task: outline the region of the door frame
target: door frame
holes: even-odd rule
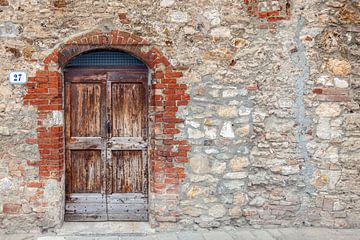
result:
[[[70,72],[75,71],[93,74],[106,72],[107,77],[106,78],[105,89],[106,95],[105,99],[106,103],[106,115],[108,115],[109,107],[107,102],[109,99],[107,95],[108,87],[109,76],[109,72],[120,72],[124,70],[144,70],[145,68],[142,66],[85,66],[81,67],[74,67],[64,68],[62,72],[63,73],[64,105],[64,122],[65,144],[65,152],[66,150],[66,135],[68,121],[66,112],[69,106],[65,105],[67,97],[65,82],[65,72],[69,72],[69,79],[73,74]],[[147,198],[147,219],[143,221],[147,221],[148,221],[149,209],[149,194],[150,182],[149,178],[150,174],[149,161],[150,146],[149,115],[150,96],[151,76],[149,73],[149,69],[150,68],[146,67],[146,71],[147,78],[144,82],[145,92],[145,100],[144,98],[145,107],[144,111],[146,126],[146,130],[145,134],[146,138],[146,149],[141,156],[145,157],[146,167],[146,191],[145,195]],[[108,160],[108,149],[105,153],[106,157],[106,161],[101,164],[106,164]],[[65,154],[65,166],[67,166],[67,162],[69,157],[68,154]],[[105,199],[107,199],[108,189],[105,189]],[[87,218],[81,222],[92,221],[90,218]],[[123,220],[108,220],[103,221],[125,221]],[[66,173],[67,169],[65,167],[65,181],[66,183]],[[108,170],[106,165],[104,171],[107,172]],[[108,205],[106,205],[105,209],[108,209]],[[107,182],[104,186],[108,187]],[[65,192],[67,186],[65,183]],[[73,220],[66,220],[72,222]],[[79,75],[76,72],[75,75]],[[110,213],[106,213],[107,216]],[[82,221],[80,220],[74,220],[76,221]],[[123,82],[121,81],[115,81],[118,82]],[[135,221],[133,220],[127,220],[130,221]],[[137,220],[137,221],[141,221],[143,220]],[[108,121],[111,119],[107,119]],[[66,201],[65,204],[66,207]]]

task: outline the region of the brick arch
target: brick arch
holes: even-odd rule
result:
[[[150,68],[152,78],[149,109],[150,151],[149,159],[150,173],[150,202],[152,198],[154,203],[150,203],[150,219],[153,223],[161,221],[176,221],[178,214],[176,210],[176,202],[173,197],[174,193],[178,193],[179,185],[185,176],[184,165],[188,160],[187,154],[191,147],[186,140],[177,138],[176,134],[179,134],[181,130],[176,126],[184,120],[176,117],[178,109],[188,104],[189,96],[185,92],[188,87],[184,84],[179,84],[178,79],[183,75],[181,71],[173,68],[165,56],[147,41],[136,35],[116,30],[109,32],[95,31],[78,36],[62,44],[43,60],[44,66],[36,72],[35,76],[29,78],[27,85],[27,92],[24,98],[24,104],[34,106],[37,111],[37,138],[28,139],[28,144],[37,144],[40,155],[40,161],[28,162],[29,165],[39,169],[39,179],[35,180],[33,184],[37,183],[40,189],[48,179],[55,179],[61,182],[64,178],[64,121],[48,121],[51,119],[62,114],[64,109],[63,102],[63,92],[62,69],[70,59],[84,52],[97,49],[114,49],[128,52],[142,61]],[[156,203],[160,206],[170,206],[168,211],[157,210]],[[172,193],[172,198],[166,199],[166,193]],[[157,196],[161,196],[161,200],[157,200]]]

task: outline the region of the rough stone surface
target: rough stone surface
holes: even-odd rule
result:
[[[18,1],[2,0],[0,4],[0,53],[2,57],[0,75],[0,232],[44,231],[61,225],[63,219],[64,177],[62,168],[58,179],[40,178],[46,171],[40,171],[41,155],[37,135],[39,121],[48,129],[64,126],[63,110],[51,109],[39,116],[39,106],[25,104],[25,96],[35,89],[25,86],[11,86],[7,78],[11,70],[26,70],[31,78],[45,68],[61,73],[61,68],[48,59],[53,50],[64,47],[69,40],[90,32],[120,30],[147,40],[139,48],[154,55],[164,54],[161,66],[151,71],[154,76],[171,68],[181,73],[164,79],[166,86],[177,77],[174,98],[184,97],[175,101],[167,99],[166,105],[158,106],[164,115],[169,114],[165,109],[177,109],[177,115],[163,121],[173,121],[175,135],[158,134],[154,142],[164,143],[163,147],[172,149],[167,156],[158,156],[159,165],[151,166],[150,177],[162,183],[149,187],[150,222],[159,232],[171,229],[207,229],[252,226],[318,226],[334,228],[356,228],[360,226],[359,152],[360,148],[360,59],[359,0],[234,1],[230,0],[198,1],[151,0],[99,1]],[[153,94],[161,92],[162,85],[154,78]],[[91,47],[108,48],[110,43],[100,38],[102,42]],[[150,123],[158,123],[158,116],[151,116]],[[151,171],[159,168],[163,170],[159,175]],[[166,93],[156,97],[167,98]]]

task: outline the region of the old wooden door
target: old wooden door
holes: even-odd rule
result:
[[[147,186],[148,182],[147,153],[147,71],[146,67],[88,68],[69,68],[64,71],[65,83],[66,149],[66,197],[65,220],[70,221],[90,221],[131,220],[136,221],[147,220],[148,214],[147,210],[148,202]]]

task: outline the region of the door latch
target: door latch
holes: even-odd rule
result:
[[[111,128],[110,123],[107,119],[106,123],[107,133],[110,134],[111,132]]]

